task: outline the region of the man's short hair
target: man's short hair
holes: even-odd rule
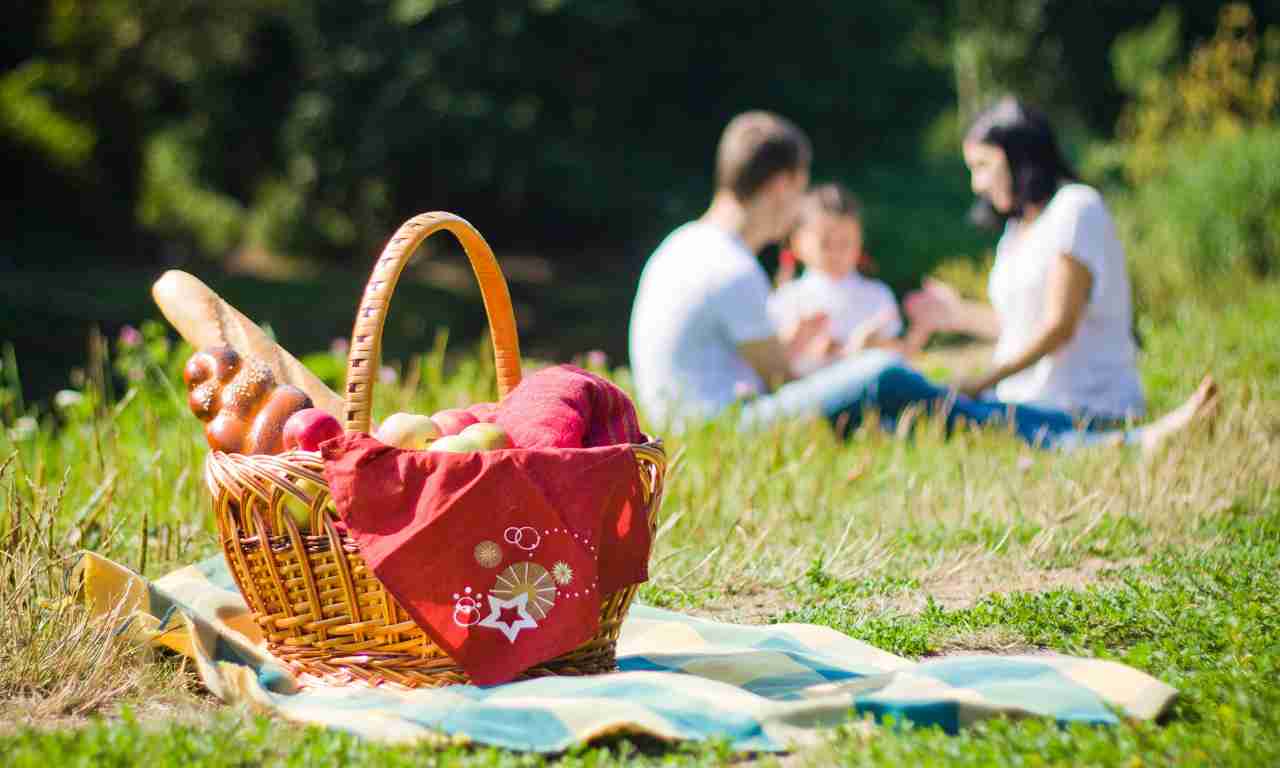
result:
[[[716,188],[730,191],[740,202],[750,200],[769,179],[779,173],[809,168],[812,155],[811,143],[802,130],[784,117],[765,111],[750,111],[738,115],[729,122],[721,137],[717,152],[716,169]]]

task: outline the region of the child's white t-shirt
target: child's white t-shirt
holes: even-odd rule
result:
[[[836,340],[843,341],[860,325],[886,309],[892,311],[892,318],[880,334],[892,337],[898,336],[902,330],[902,322],[895,297],[889,287],[881,281],[869,279],[855,272],[841,278],[834,278],[815,269],[807,269],[801,277],[780,287],[769,299],[769,315],[777,327],[785,328],[817,312],[824,312],[830,320],[830,333]]]
[[[993,357],[997,365],[1023,352],[1040,331],[1044,317],[1046,280],[1055,258],[1066,253],[1090,272],[1092,284],[1087,306],[1073,337],[1062,347],[1021,372],[1000,381],[996,388],[996,398],[1007,402],[1036,404],[1068,411],[1083,411],[1095,416],[1122,417],[1142,414],[1144,402],[1136,364],[1136,346],[1132,330],[1131,290],[1122,247],[1111,218],[1097,190],[1074,182],[1060,187],[1039,217],[1026,225],[1011,218],[997,246],[995,263],[989,278],[989,296],[1000,320],[1001,331]]]
[[[678,228],[665,239],[648,260],[641,276],[631,315],[629,334],[630,363],[640,406],[650,419],[669,425],[688,419],[707,419],[733,402],[743,388],[760,393],[767,391],[756,372],[737,352],[737,346],[777,335],[766,310],[770,286],[767,275],[756,258],[740,239],[711,224],[695,220]]]

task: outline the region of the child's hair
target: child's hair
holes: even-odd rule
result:
[[[854,193],[841,183],[830,182],[812,187],[805,195],[800,205],[800,212],[791,236],[813,216],[818,213],[826,213],[839,216],[848,216],[862,224],[863,211],[861,202]],[[863,251],[855,265],[856,271],[865,276],[873,272],[873,265]],[[791,250],[790,237],[786,249]]]
[[[803,131],[787,119],[767,111],[750,111],[734,117],[725,128],[718,146],[716,162],[716,188],[730,191],[740,202],[749,200],[777,173],[808,168],[812,155],[811,143]]]
[[[806,193],[801,205],[800,217],[797,227],[813,214],[820,212],[851,217],[861,222],[862,218],[862,206],[860,201],[845,185],[834,182],[814,186]]]

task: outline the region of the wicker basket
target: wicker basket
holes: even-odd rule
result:
[[[222,547],[235,580],[262,630],[270,652],[301,676],[331,683],[360,683],[412,688],[467,683],[469,677],[409,616],[367,567],[355,543],[331,520],[320,455],[312,452],[293,451],[275,455],[208,454],[204,478],[214,497],[214,510]],[[408,259],[426,237],[445,229],[461,241],[479,283],[492,335],[499,393],[503,397],[520,382],[520,356],[512,306],[506,284],[487,242],[464,220],[451,214],[438,212],[418,215],[403,224],[388,243],[373,269],[357,314],[349,351],[344,416],[347,432],[369,432],[372,388],[380,357],[381,336],[391,294]],[[615,641],[637,587],[633,585],[604,597],[596,635],[576,649],[524,672],[521,677],[591,674],[615,669]],[[666,463],[661,443],[653,441],[632,446],[652,529],[660,503]],[[309,533],[303,534],[283,505],[290,496],[309,507]]]

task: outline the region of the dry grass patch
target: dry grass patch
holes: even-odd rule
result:
[[[931,656],[1000,655],[1056,655],[1053,651],[1029,644],[1021,634],[1006,627],[991,627],[964,632],[943,638],[939,641],[937,652],[927,655]]]
[[[1280,448],[1269,432],[1275,406],[1246,395],[1245,387],[1226,385],[1225,401],[1214,428],[1181,436],[1154,458],[1143,460],[1135,451],[1103,446],[1067,455],[1031,451],[1010,438],[989,432],[956,434],[945,442],[936,423],[923,423],[909,440],[866,427],[847,444],[838,444],[823,424],[787,425],[752,440],[717,428],[685,437],[688,453],[702,460],[678,462],[669,477],[663,532],[656,543],[653,574],[664,588],[741,593],[795,583],[817,559],[834,579],[857,580],[888,574],[930,582],[945,574],[988,569],[1003,560],[1034,571],[1035,577],[1071,579],[1070,570],[1097,571],[1097,561],[1125,562],[1166,546],[1201,548],[1214,546],[1202,535],[1203,523],[1239,506],[1258,509],[1280,485]]]
[[[32,498],[20,493],[7,466],[0,471],[8,514],[0,519],[0,722],[16,724],[77,722],[92,714],[107,712],[122,701],[144,702],[148,709],[168,710],[192,705],[192,676],[184,664],[173,659],[163,660],[123,629],[123,616],[116,614],[93,618],[67,586],[68,571],[79,556],[66,543],[65,529],[57,523],[63,494]]]

